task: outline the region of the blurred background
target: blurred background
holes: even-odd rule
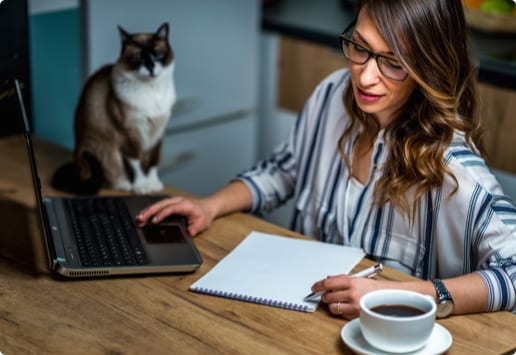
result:
[[[334,0],[145,0],[3,0],[0,4],[0,120],[0,136],[13,133],[9,118],[16,113],[9,80],[15,77],[22,79],[34,134],[66,148],[73,149],[73,113],[83,84],[89,75],[101,66],[115,61],[121,49],[117,24],[129,32],[153,32],[164,22],[170,23],[170,41],[176,57],[175,81],[178,97],[166,134],[160,173],[166,183],[198,195],[206,195],[224,184],[236,174],[270,153],[275,146],[285,138],[304,102],[320,80],[333,71],[346,65],[340,51],[339,34],[354,17],[354,1]],[[481,82],[482,105],[487,127],[486,141],[492,166],[509,193],[516,197],[516,184],[512,183],[516,168],[516,150],[513,146],[513,133],[516,127],[516,36],[514,4],[512,0],[464,0]],[[287,227],[291,208],[289,204],[266,218]]]

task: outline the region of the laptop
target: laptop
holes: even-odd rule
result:
[[[41,230],[45,240],[49,262],[49,268],[55,273],[71,278],[107,277],[114,275],[134,275],[194,272],[202,263],[202,258],[186,228],[186,218],[176,215],[172,215],[159,224],[138,228],[134,222],[134,216],[145,207],[154,202],[168,196],[160,195],[94,196],[43,196],[27,117],[19,82],[15,79],[15,85],[23,126],[37,209],[40,216]]]

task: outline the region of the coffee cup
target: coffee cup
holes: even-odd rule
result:
[[[410,352],[421,348],[426,344],[433,330],[436,316],[436,303],[432,297],[415,292],[404,290],[387,289],[369,292],[360,299],[360,325],[363,336],[370,345],[381,350],[394,353]]]

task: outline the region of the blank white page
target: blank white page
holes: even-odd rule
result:
[[[313,283],[330,275],[348,274],[365,255],[362,249],[310,240],[299,239],[267,234],[258,232],[251,232],[241,243],[199,280],[190,286],[192,291],[223,297],[301,311],[312,312],[317,309],[318,301],[304,301],[304,297],[308,294]]]

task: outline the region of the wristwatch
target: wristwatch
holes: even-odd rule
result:
[[[437,301],[436,299],[437,306],[436,318],[444,318],[449,316],[452,312],[454,308],[454,303],[452,298],[448,290],[444,284],[440,279],[433,279],[432,282],[436,290],[437,296]]]

